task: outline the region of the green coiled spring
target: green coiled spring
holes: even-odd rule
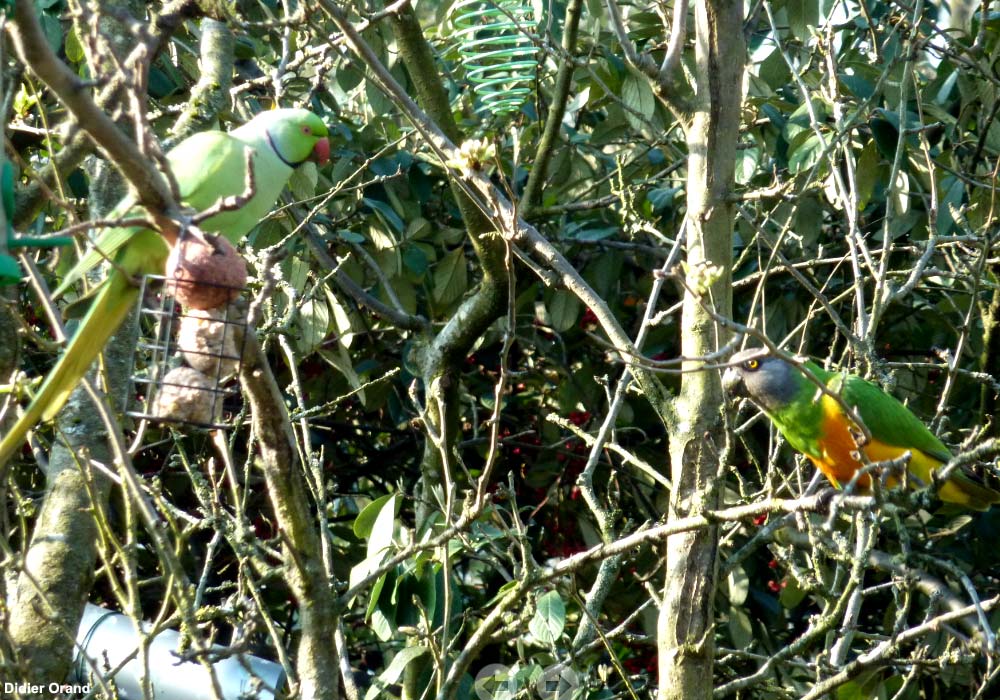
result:
[[[539,18],[530,0],[458,0],[452,7],[450,16],[467,76],[479,101],[476,111],[499,116],[519,111],[532,92],[532,86],[538,61],[537,48],[531,38],[536,32]]]

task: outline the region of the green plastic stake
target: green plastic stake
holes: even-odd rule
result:
[[[15,190],[14,169],[9,161],[4,160],[0,166],[0,201],[6,214],[7,227],[6,236],[8,250],[23,249],[27,248],[40,249],[65,246],[73,243],[73,238],[68,236],[37,237],[33,236],[25,236],[15,237],[12,225],[15,203]]]
[[[0,254],[0,286],[7,286],[17,284],[21,278],[21,269],[16,259],[6,254]]]

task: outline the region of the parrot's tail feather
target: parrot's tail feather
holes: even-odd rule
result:
[[[0,469],[23,443],[28,432],[40,421],[50,421],[55,418],[108,340],[124,320],[135,301],[138,290],[125,275],[114,271],[105,283],[61,357],[50,371],[35,397],[25,411],[0,442]]]
[[[984,511],[988,509],[994,504],[1000,503],[1000,493],[987,485],[981,482],[973,475],[958,471],[950,477],[948,481],[940,487],[938,494],[943,501],[960,504],[975,510]]]

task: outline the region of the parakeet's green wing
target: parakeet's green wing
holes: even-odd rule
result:
[[[847,404],[855,408],[874,438],[885,444],[912,449],[917,449],[938,460],[946,463],[952,456],[947,447],[908,409],[893,397],[874,385],[856,376],[851,375],[847,377],[841,392],[842,397]]]
[[[197,210],[204,210],[226,194],[223,190],[225,184],[236,178],[242,191],[244,157],[242,144],[224,132],[212,131],[197,133],[181,142],[170,151],[167,158],[176,179],[182,199]],[[107,229],[100,235],[95,243],[66,276],[54,294],[57,298],[88,272],[108,259],[114,259],[118,252],[140,229],[132,227]],[[108,219],[123,218],[132,213],[142,216],[131,197],[127,197],[108,215]],[[165,260],[167,253],[166,242],[149,239],[149,244],[158,249],[149,251],[151,259]]]
[[[242,194],[246,188],[247,153],[253,153],[254,195],[236,208],[211,216],[200,225],[207,231],[223,233],[234,244],[271,209],[295,167],[309,159],[324,162],[329,156],[328,129],[316,115],[303,109],[277,109],[257,115],[253,120],[227,134],[212,132],[199,133],[180,143],[167,155],[184,204],[202,212],[224,197]],[[72,339],[23,414],[0,440],[0,469],[22,444],[27,432],[40,420],[51,419],[56,415],[115,329],[119,326],[139,294],[133,278],[145,274],[163,273],[168,248],[158,233],[149,228],[110,229],[98,237],[97,249],[84,257],[69,274],[60,292],[108,257],[115,263],[104,283],[100,285],[89,310]],[[112,214],[119,217],[139,211],[133,199],[127,198]]]
[[[199,211],[203,211],[216,203],[220,197],[241,193],[245,188],[245,145],[227,133],[215,131],[197,133],[178,144],[168,153],[167,158],[178,185],[182,200],[189,206]]]

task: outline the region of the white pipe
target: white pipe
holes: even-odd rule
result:
[[[208,670],[195,661],[180,662],[177,652],[181,635],[175,630],[166,630],[156,635],[149,644],[149,668],[152,697],[144,698],[142,692],[143,661],[137,656],[126,663],[113,678],[123,700],[215,700]],[[95,687],[95,668],[104,673],[116,667],[129,656],[135,654],[139,646],[139,636],[130,618],[98,606],[87,603],[77,635],[77,643],[82,650],[76,659],[73,672],[75,682]],[[211,665],[222,691],[222,700],[239,700],[250,698],[261,700],[274,700],[272,689],[282,690],[287,680],[280,664],[249,655],[240,655],[225,658]],[[141,623],[144,631],[150,627],[147,623]]]

